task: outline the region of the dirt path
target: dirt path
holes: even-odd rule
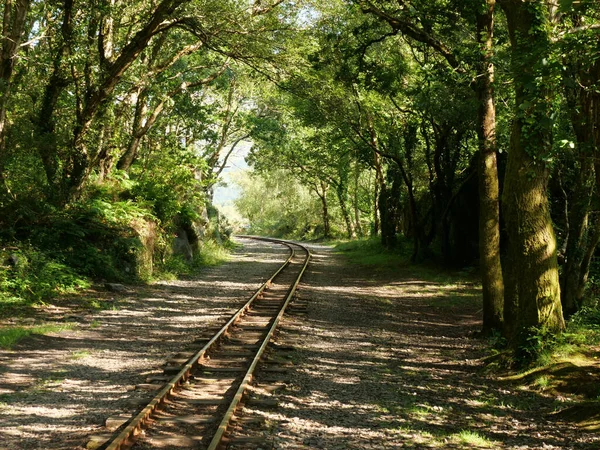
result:
[[[305,317],[287,320],[279,340],[296,344],[286,390],[278,392],[279,408],[257,412],[268,418],[271,449],[378,449],[425,448],[600,449],[600,438],[549,419],[548,413],[560,405],[533,392],[519,390],[481,375],[479,359],[485,354],[483,343],[468,336],[479,328],[478,291],[473,284],[418,279],[409,269],[395,274],[376,273],[349,265],[327,248],[314,246],[315,255],[300,292],[300,297],[308,300],[308,313]],[[78,449],[85,445],[89,435],[100,430],[104,419],[116,410],[128,410],[135,401],[149,394],[131,389],[152,373],[159,373],[159,367],[174,351],[177,337],[185,334],[190,343],[205,327],[227,316],[283,258],[284,251],[267,244],[247,244],[225,265],[205,271],[198,280],[162,283],[113,300],[114,308],[94,313],[75,310],[68,303],[39,312],[41,320],[78,320],[82,322],[72,331],[28,339],[11,352],[0,351],[0,449]],[[99,294],[106,303],[112,294]]]
[[[480,327],[479,292],[473,285],[414,279],[409,269],[394,276],[371,273],[366,269],[349,266],[327,248],[315,248],[315,257],[302,288],[301,297],[309,301],[308,316],[301,321],[289,321],[281,339],[296,343],[295,362],[288,391],[279,395],[280,409],[264,413],[275,424],[272,434],[273,447],[283,449],[299,448],[337,450],[347,449],[454,448],[560,449],[600,449],[600,437],[552,420],[548,416],[559,404],[534,392],[516,390],[509,385],[486,378],[481,372],[480,358],[485,355],[482,341],[468,337]]]
[[[38,311],[34,319],[48,323],[73,322],[77,326],[71,331],[28,338],[10,351],[0,351],[0,450],[33,449],[56,450],[85,448],[89,435],[102,430],[103,420],[117,412],[130,411],[151,394],[133,389],[136,384],[143,383],[148,375],[161,372],[160,367],[168,357],[181,350],[176,341],[182,338],[190,345],[203,329],[227,318],[287,258],[287,250],[278,245],[245,241],[245,246],[234,254],[231,261],[224,265],[204,270],[197,280],[166,282],[139,288],[129,294],[97,292],[84,301],[71,302],[64,300],[56,306]],[[77,306],[92,302],[109,305],[108,309],[92,313]]]

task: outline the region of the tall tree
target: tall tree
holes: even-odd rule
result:
[[[600,108],[600,94],[598,88],[600,81],[600,66],[598,49],[600,42],[600,35],[597,31],[600,26],[600,6],[595,2],[565,2],[561,3],[562,29],[556,37],[558,58],[564,68],[561,79],[574,135],[573,150],[567,148],[564,153],[574,153],[575,158],[569,162],[577,167],[576,179],[566,196],[568,200],[568,213],[565,225],[566,235],[564,249],[564,265],[561,275],[561,293],[564,312],[567,317],[574,314],[582,305],[592,257],[600,239],[600,220],[590,215],[590,210],[600,191],[600,116],[598,112]]]
[[[550,46],[549,6],[543,0],[499,0],[506,15],[512,50],[512,69],[515,93],[515,107],[510,146],[505,178],[503,201],[508,242],[508,253],[505,265],[505,326],[513,346],[518,347],[524,344],[534,327],[542,327],[552,332],[562,331],[565,325],[561,307],[556,239],[549,211],[547,186],[549,173],[548,164],[552,148],[552,108],[553,82],[548,65]]]
[[[483,298],[483,331],[502,330],[503,324],[504,289],[500,252],[500,229],[499,188],[496,140],[496,112],[494,96],[494,74],[493,51],[495,0],[486,0],[484,9],[477,12],[477,36],[480,47],[480,58],[478,70],[478,80],[475,86],[479,100],[478,109],[479,165],[479,196],[480,200],[479,223],[479,248],[481,267]]]
[[[452,35],[439,35],[434,29],[450,29],[441,22],[438,27],[434,27],[437,13],[440,22],[447,21],[449,16],[456,21],[457,13],[440,6],[436,13],[435,5],[417,5],[410,2],[401,1],[398,5],[388,5],[384,2],[365,0],[356,0],[364,12],[388,24],[392,30],[392,34],[400,33],[431,48],[444,58],[451,68],[458,72],[463,72],[469,68],[469,64],[473,64],[477,70],[475,83],[470,83],[479,100],[478,119],[478,129],[480,156],[480,161],[478,174],[480,186],[480,245],[484,314],[483,330],[501,329],[503,312],[504,290],[500,258],[499,184],[496,157],[495,124],[495,111],[493,85],[494,75],[492,59],[495,0],[483,0],[473,3],[476,14],[477,43],[480,47],[476,61],[469,61],[446,41],[454,39]],[[466,9],[461,15],[467,16]],[[456,33],[456,25],[451,29]],[[466,45],[464,40],[460,45]]]
[[[7,112],[9,103],[15,65],[18,53],[22,39],[26,31],[27,15],[32,0],[5,0],[3,7],[3,14],[0,49],[0,183],[5,182],[4,169],[4,164],[6,148],[7,120]]]

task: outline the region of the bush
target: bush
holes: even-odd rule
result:
[[[110,203],[98,198],[84,203],[77,204],[63,212],[47,218],[43,223],[34,224],[30,230],[28,239],[34,246],[52,254],[63,263],[83,275],[113,281],[134,280],[138,278],[138,262],[143,251],[143,246],[139,235],[132,226],[134,221],[145,222],[153,219],[147,212],[132,202],[118,202]]]
[[[580,311],[573,315],[567,323],[566,330],[562,333],[553,333],[542,327],[530,329],[526,345],[519,349],[517,356],[520,362],[524,364],[545,365],[558,356],[567,356],[583,349],[587,346],[600,344],[600,307],[583,307]]]
[[[71,293],[80,288],[90,287],[90,279],[83,276],[60,261],[52,258],[47,254],[36,249],[30,245],[24,245],[17,249],[5,250],[0,251],[0,255],[3,263],[0,267],[0,309],[6,310],[23,305],[27,305],[44,302],[59,294]]]

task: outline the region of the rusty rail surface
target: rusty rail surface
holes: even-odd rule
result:
[[[119,434],[101,447],[106,450],[122,450],[130,448],[142,431],[147,427],[153,413],[159,410],[178,388],[190,378],[193,369],[198,366],[203,357],[216,345],[250,308],[253,304],[273,282],[290,264],[296,253],[293,246],[297,246],[307,253],[299,273],[292,284],[279,311],[260,346],[215,433],[208,447],[209,450],[214,450],[218,449],[233,416],[252,380],[253,374],[288,305],[293,298],[297,288],[311,258],[311,252],[305,247],[299,244],[276,239],[251,236],[238,236],[242,238],[260,240],[284,245],[288,247],[290,251],[288,258],[268,280],[263,283],[253,295],[209,341],[199,350],[195,353],[174,377],[165,384],[153,398],[138,414],[133,417]]]

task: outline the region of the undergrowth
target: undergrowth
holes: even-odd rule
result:
[[[206,242],[199,243],[193,259],[187,261],[173,254],[172,241],[176,228],[187,225],[200,216],[187,204],[169,203],[169,208],[162,206],[159,211],[168,211],[169,216],[158,217],[156,204],[140,198],[136,199],[127,198],[128,192],[123,186],[105,185],[89,192],[86,198],[61,209],[42,203],[32,203],[4,217],[5,221],[0,228],[0,317],[24,315],[30,307],[47,303],[56,297],[90,287],[95,282],[116,282],[137,283],[192,274],[201,267],[218,264],[227,258],[227,248],[207,238]],[[220,226],[209,222],[208,231]]]
[[[568,320],[565,331],[558,334],[550,332],[543,328],[532,328],[526,346],[520,349],[523,361],[532,366],[545,366],[560,358],[565,358],[585,350],[591,346],[600,345],[600,308],[597,304],[592,306],[584,306]]]
[[[412,241],[406,237],[398,236],[398,241],[395,249],[388,249],[383,246],[379,237],[372,237],[346,241],[330,241],[329,244],[334,246],[336,252],[343,255],[349,263],[370,268],[378,272],[394,272],[401,269],[406,276],[422,277],[431,282],[448,286],[464,282],[479,284],[479,278],[475,277],[477,270],[471,267],[461,270],[452,269],[443,266],[434,260],[426,260],[418,262],[411,262]]]
[[[345,255],[348,261],[353,264],[368,266],[379,269],[383,269],[401,266],[405,266],[409,264],[409,255],[405,252],[406,245],[399,244],[397,249],[393,250],[386,249],[382,244],[379,237],[375,236],[373,237],[347,241],[332,241],[336,252]]]
[[[57,325],[51,324],[36,325],[28,327],[12,327],[0,328],[0,348],[6,349],[10,349],[24,338],[33,334],[45,334],[54,332],[58,332],[74,328],[74,325],[69,323]]]
[[[208,240],[203,242],[198,251],[194,253],[192,260],[188,261],[180,255],[171,255],[159,264],[156,279],[174,279],[180,276],[189,276],[198,272],[201,268],[219,265],[226,261],[229,257],[233,244],[228,241],[224,244],[219,244],[213,240]]]

